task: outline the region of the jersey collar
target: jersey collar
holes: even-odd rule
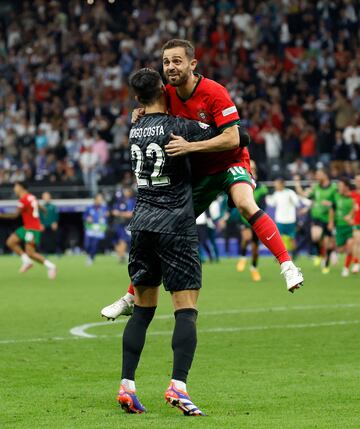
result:
[[[184,98],[179,95],[176,90],[176,94],[181,101],[184,102],[185,102],[191,98],[195,92],[201,81],[203,77],[202,75],[198,73],[194,73],[195,76],[198,76],[198,79],[192,91],[188,97]]]

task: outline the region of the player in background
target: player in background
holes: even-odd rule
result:
[[[210,262],[213,262],[214,256],[213,256],[211,248],[209,244],[209,236],[208,232],[209,228],[209,224],[213,224],[212,220],[207,212],[203,212],[200,216],[197,217],[196,222],[197,230],[199,241],[199,248],[200,258],[202,263],[206,261],[206,256]]]
[[[300,204],[299,196],[292,190],[285,187],[285,183],[283,178],[277,178],[274,183],[275,191],[273,194],[266,197],[266,204],[275,208],[275,221],[284,241],[287,245],[288,250],[293,251],[296,247],[296,211]]]
[[[197,64],[194,48],[189,41],[174,39],[167,42],[163,47],[163,72],[168,82],[167,89],[169,114],[199,121],[216,126],[221,133],[216,137],[205,141],[188,143],[182,136],[174,136],[165,150],[169,156],[180,156],[191,154],[193,181],[193,197],[195,213],[198,216],[207,209],[212,201],[222,192],[227,193],[231,202],[249,222],[259,238],[280,263],[281,271],[285,278],[287,289],[292,292],[301,286],[303,279],[301,272],[292,262],[275,224],[271,218],[257,206],[253,194],[254,181],[251,175],[249,153],[245,146],[249,143],[250,138],[241,128],[239,137],[239,116],[235,105],[225,88],[216,82],[206,78],[195,72]],[[101,311],[106,318],[110,315],[117,317],[125,310],[124,306],[132,306],[131,297],[133,289],[130,285],[127,295]],[[133,119],[138,119],[140,111],[137,111]]]
[[[129,274],[135,289],[135,300],[134,311],[125,328],[123,335],[123,355],[122,376],[118,398],[119,403],[126,412],[133,413],[141,413],[146,411],[136,396],[135,381],[135,374],[145,342],[147,329],[154,316],[158,302],[159,286],[163,282],[165,289],[170,292],[174,309],[175,323],[172,340],[173,358],[173,368],[170,384],[165,394],[166,401],[171,405],[180,409],[185,415],[197,416],[204,415],[193,403],[188,395],[186,386],[187,378],[195,353],[197,340],[196,330],[197,310],[197,300],[201,286],[201,271],[198,247],[198,241],[192,197],[190,164],[187,157],[174,158],[166,155],[165,148],[174,132],[191,140],[206,139],[216,135],[216,130],[204,124],[166,115],[167,107],[165,93],[160,74],[153,69],[141,69],[130,76],[130,84],[139,102],[145,106],[145,115],[130,129],[129,142],[133,170],[137,179],[138,189],[137,200],[133,218],[129,226],[132,233],[131,245],[129,257]]]
[[[130,242],[131,238],[131,234],[127,227],[133,215],[135,204],[135,199],[133,190],[129,187],[124,187],[122,190],[121,195],[117,197],[113,205],[112,210],[112,215],[114,219],[114,223],[115,241],[115,248],[120,262],[125,262],[127,258],[127,254],[129,250]]]
[[[354,207],[353,230],[353,264],[354,264],[351,271],[354,275],[360,271],[359,258],[360,260],[360,174],[355,176],[355,190],[351,191],[351,196],[354,202]]]
[[[107,228],[109,213],[102,194],[98,193],[94,199],[94,203],[86,209],[83,215],[85,232],[84,243],[84,248],[88,256],[86,263],[89,266],[93,264],[99,248],[100,242],[104,239]]]
[[[336,243],[337,249],[340,253],[344,253],[346,255],[342,272],[342,277],[348,277],[350,272],[350,267],[352,262],[353,242],[353,216],[354,202],[351,196],[351,184],[348,178],[340,178],[337,185],[338,191],[334,197],[333,205],[330,210],[329,215],[329,229],[333,230],[335,225],[336,237]]]
[[[329,223],[329,213],[334,201],[334,197],[337,191],[336,184],[331,183],[328,173],[323,169],[318,169],[315,176],[317,183],[307,190],[303,190],[299,176],[295,176],[295,189],[298,195],[308,198],[312,201],[310,212],[312,221],[311,228],[311,239],[315,256],[314,261],[314,266],[319,266],[321,262],[321,257],[322,249],[323,247],[324,259],[324,263],[322,269],[322,273],[325,274],[329,273],[330,254],[334,250],[333,233],[328,227]]]
[[[215,257],[215,261],[219,263],[220,255],[219,248],[217,242],[216,242],[218,223],[221,215],[220,210],[220,203],[219,198],[215,199],[210,205],[208,210],[210,221],[208,224],[208,235],[211,248]]]
[[[250,271],[252,280],[256,282],[261,281],[261,276],[258,269],[259,247],[259,239],[250,225],[244,217],[242,217],[240,258],[237,264],[236,268],[238,272],[243,272],[245,269],[247,261],[246,255],[248,246],[251,242],[251,262]],[[258,206],[264,211],[266,210],[266,202],[265,197],[269,192],[268,187],[258,181],[257,169],[256,164],[252,159],[251,161],[251,169],[253,177],[257,181],[255,190],[254,191],[254,198]]]
[[[42,252],[46,255],[50,253],[56,253],[58,249],[58,230],[59,212],[57,207],[51,202],[52,198],[51,194],[49,192],[45,192],[42,194],[43,208],[46,210],[40,210],[40,221],[44,228],[42,232],[40,244],[40,248]]]
[[[6,243],[11,250],[20,256],[22,263],[19,273],[24,273],[33,267],[33,261],[40,263],[48,270],[48,279],[55,279],[56,275],[56,266],[42,255],[36,251],[36,246],[39,245],[41,234],[43,227],[40,222],[39,212],[40,208],[37,198],[33,195],[29,193],[26,183],[17,181],[14,185],[14,192],[19,199],[17,207],[16,213],[6,214],[0,214],[0,219],[15,219],[22,216],[23,226],[18,228],[15,232],[10,235]],[[24,243],[24,251],[21,245]]]

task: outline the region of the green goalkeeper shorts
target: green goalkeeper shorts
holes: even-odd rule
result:
[[[248,183],[253,188],[255,188],[255,181],[249,172],[244,167],[234,166],[222,172],[206,176],[194,181],[192,185],[193,189],[192,193],[195,216],[197,217],[206,210],[219,194],[223,192],[228,193],[232,185],[239,183]],[[229,198],[229,206],[235,207],[234,206],[230,197]]]
[[[36,230],[26,229],[23,227],[19,227],[15,232],[16,235],[24,242],[28,244],[32,244],[36,246],[38,246],[40,241],[41,235],[41,231]]]
[[[347,241],[347,240],[352,238],[352,234],[353,230],[352,226],[348,225],[350,226],[337,226],[336,229],[336,245],[339,247],[341,247],[345,245]]]

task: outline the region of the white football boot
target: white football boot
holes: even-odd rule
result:
[[[341,275],[343,277],[349,277],[350,273],[350,272],[349,268],[345,267],[343,267]]]
[[[352,274],[356,274],[360,272],[360,265],[359,263],[355,263],[352,268],[351,272]]]
[[[302,286],[303,284],[304,279],[300,268],[296,267],[292,261],[287,261],[281,264],[281,274],[284,275],[286,283],[287,289],[289,292],[293,292],[298,288]]]
[[[132,315],[134,306],[134,301],[128,298],[126,298],[126,300],[123,296],[122,298],[107,306],[102,309],[101,312],[102,317],[105,317],[110,320],[114,320],[120,316],[121,315],[128,316]]]

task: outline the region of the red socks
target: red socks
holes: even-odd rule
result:
[[[128,290],[127,292],[132,295],[135,295],[134,288],[132,282],[130,282],[130,286],[129,284]]]
[[[281,237],[278,229],[271,217],[261,210],[259,210],[248,220],[252,227],[252,228],[260,240],[271,252],[276,258],[280,264],[287,261],[290,261],[291,259],[286,249]]]
[[[351,264],[352,260],[352,254],[348,254],[345,259],[344,266],[345,268],[349,268]]]
[[[359,258],[355,257],[353,259],[353,263],[355,264],[359,263]]]

